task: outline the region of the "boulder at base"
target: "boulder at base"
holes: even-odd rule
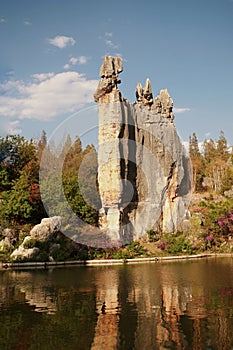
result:
[[[44,241],[49,239],[55,234],[59,232],[61,228],[61,217],[59,216],[53,216],[55,217],[46,218],[42,219],[40,224],[34,226],[30,232],[31,239],[32,238],[33,238],[40,241]]]

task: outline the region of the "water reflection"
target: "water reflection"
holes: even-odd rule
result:
[[[18,349],[50,349],[89,349],[93,350],[132,349],[148,350],[155,349],[233,349],[233,264],[231,258],[213,259],[189,262],[178,262],[98,267],[77,267],[48,270],[26,271],[0,271],[0,349]]]

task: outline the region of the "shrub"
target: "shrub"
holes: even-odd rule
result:
[[[192,254],[194,253],[194,249],[191,244],[188,240],[183,234],[182,232],[176,232],[178,233],[164,235],[164,240],[157,244],[157,247],[162,250],[170,254]]]
[[[160,238],[160,234],[153,229],[151,229],[147,231],[147,234],[149,242],[157,242]]]

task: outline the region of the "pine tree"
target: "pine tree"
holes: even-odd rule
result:
[[[204,171],[203,166],[203,158],[200,151],[197,137],[195,133],[193,133],[189,138],[189,153],[192,164],[193,170],[193,188],[194,192],[202,189],[202,184]]]

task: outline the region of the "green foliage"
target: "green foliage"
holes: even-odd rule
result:
[[[131,243],[127,245],[127,250],[134,256],[141,256],[145,254],[146,252],[145,248],[143,247],[139,241],[135,241],[131,242]]]
[[[12,181],[15,181],[20,175],[20,173],[23,169],[32,159],[36,161],[36,150],[35,145],[32,140],[28,142],[24,137],[16,135],[7,135],[5,139],[0,137],[0,178],[4,178],[4,182],[0,184],[0,191],[7,190],[11,188]]]
[[[42,218],[47,216],[40,197],[40,186],[43,190],[43,200],[46,204],[49,215],[60,215],[64,217],[64,225],[69,223],[70,215],[67,209],[67,204],[64,199],[63,192],[65,194],[68,204],[79,218],[90,224],[97,225],[98,221],[98,206],[100,202],[96,188],[97,160],[97,156],[93,146],[89,146],[83,151],[80,139],[77,136],[73,144],[69,135],[60,150],[54,146],[47,145],[46,133],[43,131],[41,138],[38,142],[28,141],[20,136],[13,136],[9,135],[4,138],[0,138],[0,223],[9,227],[9,225],[22,225],[26,223],[34,224],[39,222]],[[58,174],[53,170],[62,162],[63,166],[63,188],[56,185],[60,182]],[[39,183],[39,174],[40,162],[43,157],[43,164],[42,171],[47,171],[47,176]],[[89,160],[85,164],[85,170],[81,177],[78,174],[80,166],[84,158]],[[93,196],[93,183],[95,186],[95,196]],[[94,154],[92,158],[86,156],[90,153]],[[87,199],[91,198],[91,202]]]
[[[203,158],[199,149],[198,141],[197,137],[195,133],[193,133],[193,134],[189,139],[189,155],[192,163],[193,171],[193,187],[194,191],[197,191],[202,189],[202,184],[204,173]]]
[[[161,234],[154,230],[155,229],[151,229],[147,231],[147,234],[149,242],[157,242],[160,238]]]
[[[174,255],[186,254],[190,255],[194,253],[195,251],[194,247],[192,245],[186,236],[181,232],[178,232],[174,234],[168,234],[164,235],[162,239],[157,245],[158,248],[164,251],[169,254]]]
[[[12,181],[12,186],[11,190],[2,193],[2,200],[0,205],[1,209],[0,217],[7,219],[15,223],[19,223],[23,224],[27,222],[36,223],[38,220],[38,215],[41,219],[41,213],[43,212],[43,208],[41,204],[40,199],[36,200],[32,195],[31,186],[31,181],[30,174],[26,169],[21,171],[20,177],[17,179]]]
[[[195,133],[190,137],[189,142],[189,153],[193,168],[193,179],[194,191],[200,192],[205,189],[209,191],[213,191],[216,193],[224,193],[224,191],[231,189],[233,185],[233,169],[232,154],[229,150],[226,139],[223,132],[221,130],[219,138],[216,142],[212,139],[203,141],[203,153],[200,152],[198,145],[198,140]],[[203,182],[205,177],[206,180],[205,183]],[[202,185],[205,184],[205,187]]]
[[[123,259],[123,260],[136,258],[137,257],[144,257],[148,255],[147,251],[139,241],[134,241],[122,247],[106,248],[89,248],[88,251],[88,259]]]
[[[183,236],[178,237],[170,236],[168,242],[166,249],[166,251],[170,254],[192,254],[194,253],[194,249],[193,248],[186,238]]]

